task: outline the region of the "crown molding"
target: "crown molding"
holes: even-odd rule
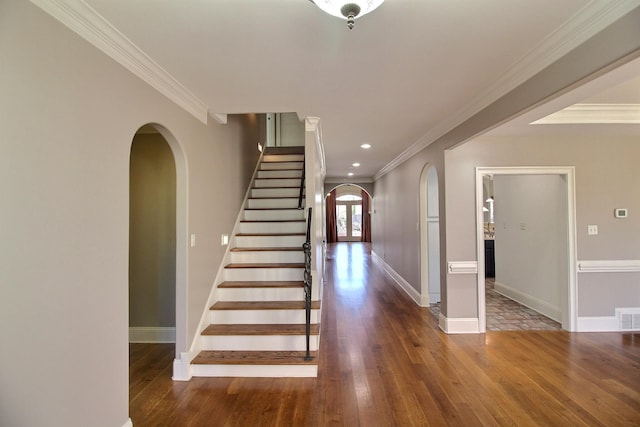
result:
[[[375,174],[373,178],[377,180],[397,167],[426,147],[524,82],[584,42],[640,5],[640,0],[629,0],[604,2],[595,0],[591,2],[544,39],[531,51],[514,63],[506,73],[501,76],[498,80],[470,102],[461,112],[442,122],[433,128]]]
[[[82,0],[31,0],[31,2],[76,33],[158,91],[206,125],[208,119],[207,106],[105,19],[101,15]]]
[[[532,125],[539,124],[640,124],[640,104],[575,104],[531,123]]]
[[[211,116],[220,124],[227,124],[228,122],[228,114],[224,113],[210,113]]]
[[[327,184],[350,184],[352,183],[357,184],[361,183],[362,184],[369,184],[374,182],[371,178],[363,177],[356,178],[350,177],[327,177],[324,182]]]

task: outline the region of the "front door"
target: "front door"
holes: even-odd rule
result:
[[[354,241],[361,241],[362,231],[362,203],[361,198],[354,196],[341,196],[336,199],[336,217],[338,241],[343,241],[347,242]]]

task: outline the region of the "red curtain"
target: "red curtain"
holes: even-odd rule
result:
[[[362,227],[361,242],[371,242],[371,227],[370,206],[370,202],[368,193],[364,190],[361,190],[362,204]]]
[[[338,241],[337,235],[336,212],[336,200],[335,189],[329,193],[326,199],[326,233],[327,243],[333,243]]]

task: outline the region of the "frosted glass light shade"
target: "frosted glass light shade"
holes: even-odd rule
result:
[[[322,10],[329,14],[343,19],[347,19],[341,11],[342,7],[347,4],[357,4],[360,8],[360,12],[356,17],[360,17],[374,10],[382,4],[384,0],[314,0],[314,3]]]

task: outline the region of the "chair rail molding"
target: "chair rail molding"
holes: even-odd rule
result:
[[[605,273],[620,272],[640,272],[640,260],[581,260],[577,262],[577,271],[580,273],[600,273],[607,272]]]
[[[448,274],[478,274],[478,261],[449,261],[447,264],[447,268]]]

